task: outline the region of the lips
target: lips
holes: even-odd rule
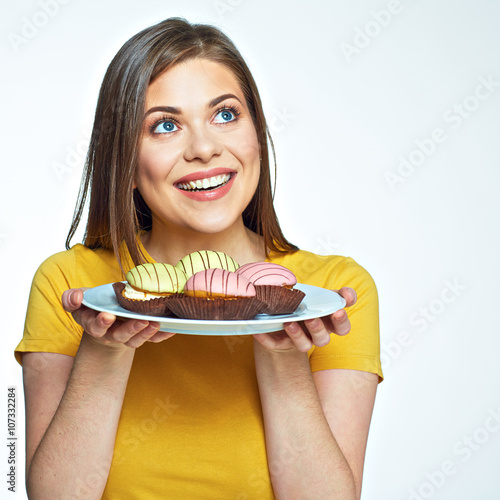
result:
[[[228,193],[236,176],[236,171],[222,168],[215,168],[205,171],[195,172],[183,177],[176,181],[174,185],[181,193],[190,198],[199,201],[211,201],[222,197]]]

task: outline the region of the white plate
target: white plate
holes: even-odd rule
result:
[[[95,310],[107,312],[122,318],[141,319],[159,322],[161,331],[197,335],[240,335],[271,332],[281,330],[285,322],[298,321],[320,317],[331,314],[345,306],[345,300],[335,292],[322,288],[304,284],[297,284],[295,288],[302,290],[306,295],[298,308],[293,314],[283,315],[269,315],[261,314],[250,320],[225,320],[211,321],[160,317],[137,314],[122,308],[118,303],[111,283],[84,291],[83,305]]]

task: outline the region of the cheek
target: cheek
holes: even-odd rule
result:
[[[164,151],[157,150],[152,148],[143,147],[140,151],[138,161],[135,178],[135,183],[137,187],[142,188],[140,187],[166,178],[173,167],[174,161],[166,156]]]
[[[260,153],[260,149],[258,140],[255,132],[252,127],[252,131],[246,131],[234,139],[233,144],[233,149],[234,153],[239,157],[242,162],[246,164],[250,164],[254,162],[259,162]]]

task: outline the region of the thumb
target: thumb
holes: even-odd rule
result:
[[[80,308],[82,303],[83,297],[83,292],[89,288],[77,288],[75,289],[69,289],[65,291],[62,295],[62,303],[63,307],[66,311],[71,313],[75,311]]]
[[[355,304],[357,300],[357,295],[354,289],[349,287],[342,287],[341,289],[337,290],[333,290],[344,298],[346,302],[346,306],[344,307],[348,307],[351,306]]]

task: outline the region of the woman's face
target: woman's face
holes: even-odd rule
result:
[[[253,196],[258,183],[260,167],[258,138],[244,96],[233,73],[223,65],[206,59],[194,59],[176,65],[163,73],[152,83],[147,91],[145,113],[135,184],[153,213],[153,231],[158,223],[167,229],[180,228],[203,233],[217,233],[241,223],[241,215]]]

